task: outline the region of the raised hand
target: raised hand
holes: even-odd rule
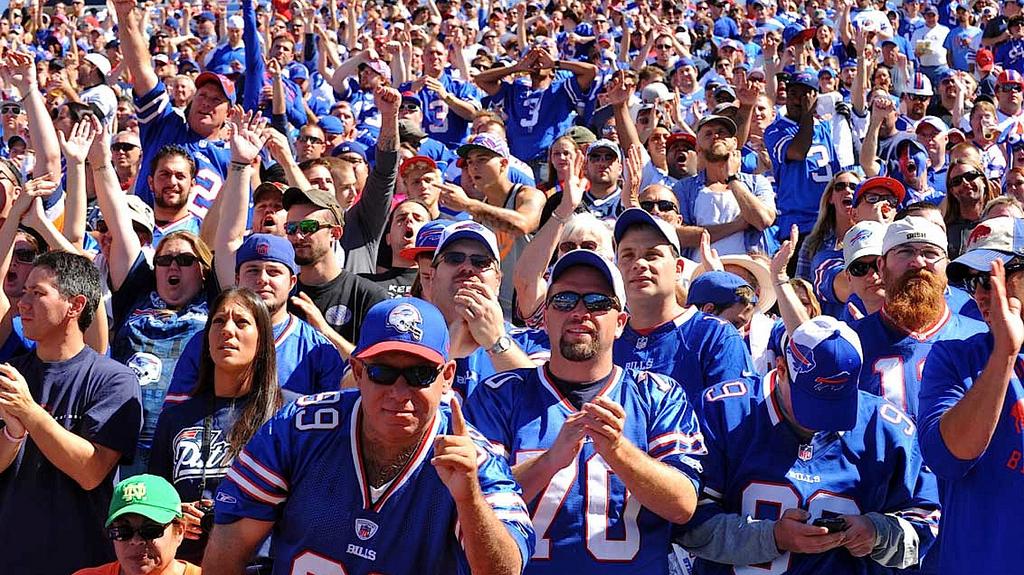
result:
[[[626,170],[624,170],[624,182],[622,198],[622,203],[625,208],[632,208],[639,207],[639,196],[641,185],[641,178],[643,169],[642,150],[642,146],[633,143],[626,151]]]
[[[375,105],[382,115],[382,116],[397,117],[401,100],[401,95],[396,89],[381,85],[374,91],[374,99]]]
[[[266,128],[268,121],[258,112],[244,112],[240,106],[235,106],[230,113],[229,127],[231,155],[231,162],[249,164],[256,158],[270,136]]]
[[[770,262],[769,269],[774,282],[788,281],[788,276],[786,271],[793,254],[795,247],[798,243],[799,231],[797,225],[792,225],[790,232],[790,238],[782,243],[781,247]]]
[[[611,85],[606,91],[606,100],[609,105],[627,105],[635,89],[635,83],[630,77],[624,74],[620,74],[613,80]]]
[[[493,347],[504,333],[504,322],[501,307],[496,294],[489,286],[479,281],[466,281],[453,297],[457,312],[465,321],[470,333],[477,344],[485,349]]]
[[[741,106],[752,108],[756,106],[758,98],[761,96],[761,83],[748,80],[736,88],[737,100]]]
[[[87,157],[89,161],[94,169],[110,163],[111,151],[109,146],[110,126],[104,126],[95,115],[89,115],[84,119],[90,122],[94,136],[88,151]]]
[[[467,502],[481,496],[481,490],[477,473],[477,447],[469,435],[469,429],[464,417],[457,397],[453,396],[451,400],[451,434],[438,436],[434,443],[434,456],[431,463],[456,502]]]
[[[280,61],[276,58],[272,58],[267,61],[266,66],[268,74],[274,79],[281,77],[283,73],[283,69]]]
[[[991,263],[989,301],[987,319],[995,340],[995,353],[1001,355],[1016,355],[1024,342],[1024,321],[1021,317],[1021,302],[1017,297],[1008,296],[1006,286],[1006,276],[1005,265],[999,258]]]
[[[3,58],[1,68],[4,76],[13,86],[17,88],[23,97],[27,97],[32,91],[37,89],[37,80],[34,62],[34,58],[26,52],[10,52]]]
[[[724,271],[724,266],[716,249],[711,248],[710,233],[705,229],[702,234],[699,246],[699,252],[701,255],[701,263],[707,270]]]
[[[624,440],[623,435],[626,418],[626,412],[618,403],[604,396],[598,396],[592,401],[584,404],[582,412],[586,414],[583,423],[586,432],[593,440],[595,449],[607,460],[621,445]]]
[[[80,164],[84,163],[90,150],[93,140],[97,135],[89,118],[96,118],[91,115],[74,125],[68,137],[65,137],[61,131],[57,131],[58,139],[62,152],[69,163],[75,163]]]

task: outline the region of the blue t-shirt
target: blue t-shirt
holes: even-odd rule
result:
[[[111,543],[105,535],[104,527],[112,495],[116,466],[94,489],[86,491],[74,480],[50,462],[30,436],[10,466],[0,474],[0,524],[6,526],[0,541],[4,573],[71,573],[79,569],[103,564],[115,559]],[[61,427],[91,442],[118,451],[125,463],[132,460],[142,419],[138,382],[130,370],[86,346],[70,360],[51,363],[43,362],[33,352],[13,359],[8,363],[24,376],[34,400],[45,408]]]

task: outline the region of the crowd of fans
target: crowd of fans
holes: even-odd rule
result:
[[[12,1],[0,18],[0,518],[0,572],[107,575],[229,573],[804,573],[1015,573],[1024,554],[1008,537],[1024,482],[1024,0],[777,0],[324,1],[112,0],[104,5]]]

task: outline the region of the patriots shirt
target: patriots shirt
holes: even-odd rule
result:
[[[816,220],[821,197],[828,183],[836,173],[845,167],[840,164],[839,155],[835,147],[830,124],[815,119],[812,142],[803,161],[789,161],[786,156],[789,147],[799,130],[799,124],[781,114],[765,131],[763,139],[773,164],[773,173],[776,186],[776,204],[781,209],[777,223],[781,230],[789,230],[795,222],[802,234],[808,233]]]
[[[703,313],[691,306],[676,318],[649,331],[638,332],[628,323],[621,337],[616,340],[613,349],[614,363],[625,368],[653,372],[667,375],[682,385],[691,404],[699,407],[699,399],[706,388],[724,381],[751,376],[754,372],[753,362],[742,336],[731,324],[717,317]]]
[[[153,194],[148,185],[151,161],[163,146],[171,144],[180,145],[189,152],[196,164],[195,181],[192,192],[192,201],[188,210],[200,218],[204,217],[223,185],[230,159],[230,152],[225,141],[213,141],[202,137],[191,129],[185,119],[174,112],[164,84],[160,81],[155,88],[141,97],[135,97],[143,154],[136,180],[135,193],[150,205],[154,204]]]
[[[773,371],[761,379],[743,379],[727,382],[708,389],[703,398],[704,429],[708,453],[704,460],[703,488],[694,517],[685,525],[676,528],[679,536],[721,513],[737,514],[750,520],[776,520],[789,508],[805,509],[813,519],[876,512],[896,517],[908,538],[913,532],[919,541],[919,554],[923,557],[938,533],[939,507],[935,476],[923,465],[913,421],[898,408],[876,396],[860,391],[856,427],[846,432],[819,432],[805,442],[787,422],[774,390],[777,372]],[[782,553],[768,565],[732,566],[697,558],[694,568],[696,574],[723,574],[786,573],[791,575],[832,573],[841,574],[892,573],[869,557],[855,558],[843,547],[817,554]]]
[[[274,575],[331,573],[352,575],[416,573],[420,575],[469,573],[453,499],[430,462],[436,437],[452,432],[449,406],[441,404],[411,460],[379,497],[373,498],[363,468],[364,453],[360,438],[361,400],[357,389],[301,397],[284,408],[258,431],[234,461],[216,496],[215,522],[226,525],[243,518],[273,522],[272,555],[275,559]],[[478,450],[478,474],[483,497],[517,544],[524,566],[534,549],[534,532],[519,488],[507,464],[475,430],[470,429]]]
[[[536,550],[525,572],[529,574],[587,573],[593,575],[620,573],[667,574],[670,522],[643,507],[611,469],[588,438],[575,461],[557,473],[529,507],[537,535]],[[465,405],[467,419],[515,466],[539,455],[552,446],[564,421],[578,410],[550,382],[544,368],[520,369],[499,373],[485,381]],[[700,457],[705,450],[695,414],[680,385],[668,377],[616,367],[599,395],[620,404],[626,412],[624,437],[654,458],[672,467],[691,480],[695,488],[699,485]]]
[[[953,313],[946,305],[942,314],[934,324],[918,332],[908,331],[897,326],[884,308],[850,325],[860,336],[863,354],[863,364],[859,385],[860,389],[885,398],[917,421],[918,409],[918,399],[925,362],[935,342],[947,340],[965,340],[976,334],[987,332],[989,328],[985,323]]]

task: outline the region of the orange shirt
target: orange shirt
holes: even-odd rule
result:
[[[96,567],[83,569],[74,573],[74,575],[119,575],[120,571],[120,565],[116,562],[106,564]],[[185,565],[184,575],[201,575],[201,568],[193,564],[183,561],[178,560],[177,563]]]

